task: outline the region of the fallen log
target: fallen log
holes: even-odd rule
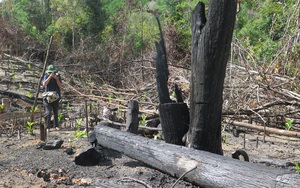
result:
[[[27,102],[32,104],[36,98],[33,97],[29,98],[28,96],[12,92],[1,90],[0,89],[0,94],[3,95],[10,97],[17,98],[19,98]],[[43,104],[42,100],[44,99],[41,98],[37,98],[37,103],[39,104]]]
[[[0,120],[4,120],[16,118],[28,118],[30,117],[32,113],[30,112],[10,112],[8,113],[0,114]],[[37,117],[42,117],[43,113],[44,112],[34,112],[34,116]]]
[[[293,137],[300,138],[300,133],[295,131],[291,131],[279,129],[267,127],[257,125],[241,122],[233,121],[235,122],[230,122],[231,124],[236,126],[243,127],[256,130],[263,131],[267,131],[265,132],[270,133],[284,136],[288,136]]]
[[[207,187],[230,187],[249,188],[254,187],[294,187],[300,184],[300,175],[294,174],[290,171],[268,167],[259,164],[255,164],[238,160],[207,152],[176,145],[168,144],[162,141],[157,141],[149,139],[127,132],[123,132],[119,130],[105,126],[100,124],[94,127],[98,143],[102,146],[116,150],[123,153],[128,156],[141,161],[153,167],[171,175],[177,177],[185,173],[184,179],[200,186]]]

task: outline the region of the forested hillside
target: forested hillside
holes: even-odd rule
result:
[[[162,24],[167,48],[168,61],[172,76],[175,70],[177,72],[175,76],[181,76],[188,80],[190,64],[190,44],[191,40],[190,21],[191,12],[198,1],[191,0],[187,1],[175,0],[166,1],[162,0],[151,1],[147,0],[67,0],[63,1],[55,0],[3,0],[1,4],[0,39],[1,55],[14,56],[36,64],[41,68],[45,57],[46,51],[50,36],[54,37],[48,62],[54,64],[67,73],[70,83],[81,88],[92,83],[101,86],[107,84],[118,88],[129,89],[138,89],[154,83],[155,75],[154,67],[155,49],[155,42],[159,37],[158,26],[154,16],[158,16]],[[243,1],[239,2],[239,11],[236,18],[236,25],[232,45],[230,64],[238,65],[258,72],[263,82],[264,74],[277,74],[298,79],[299,69],[300,48],[299,37],[300,22],[299,14],[300,4],[299,0],[276,1],[272,0],[261,1],[251,0]],[[150,103],[149,96],[144,96],[143,100]],[[90,89],[84,89],[86,94],[94,92]],[[298,86],[294,85],[293,91],[298,92]],[[186,90],[188,96],[188,89],[186,85],[182,90]],[[209,1],[203,1],[208,5]]]

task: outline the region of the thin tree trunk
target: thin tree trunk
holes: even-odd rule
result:
[[[38,96],[40,89],[40,85],[43,79],[43,76],[45,72],[47,65],[49,55],[49,51],[50,51],[53,39],[53,36],[50,37],[50,42],[49,42],[46,56],[43,68],[40,79],[39,80],[36,94],[32,108],[32,114],[30,118],[30,121],[33,122],[34,120],[34,111],[38,97]],[[45,127],[41,125],[40,128],[40,140],[44,141],[45,140],[47,135],[45,129]]]

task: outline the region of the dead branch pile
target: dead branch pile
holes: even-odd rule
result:
[[[299,79],[268,72],[267,68],[264,70],[256,70],[253,68],[229,64],[227,72],[224,90],[224,97],[223,110],[224,118],[228,118],[232,121],[248,121],[249,123],[253,123],[279,128],[285,128],[285,124],[288,119],[293,120],[293,129],[299,129],[300,117],[300,108],[299,110],[300,102],[300,96],[296,91],[299,84]]]
[[[300,95],[296,92],[299,84],[299,79],[296,77],[290,77],[281,75],[266,68],[243,66],[228,64],[224,87],[223,102],[223,115],[227,120],[234,121],[246,121],[266,126],[285,129],[285,124],[288,119],[293,120],[293,125],[292,130],[300,130],[300,117],[299,115]],[[66,66],[66,64],[58,65],[59,70],[63,77],[64,86],[63,93],[64,99],[72,103],[81,103],[85,100],[98,103],[99,106],[108,105],[125,109],[129,100],[137,100],[140,105],[141,112],[147,115],[157,113],[156,108],[158,104],[158,99],[155,78],[155,67],[150,63],[145,66],[138,65],[136,62],[131,62],[132,66],[128,66],[126,71],[128,75],[127,78],[122,80],[122,87],[115,87],[109,84],[102,79],[101,75],[89,73],[89,69],[85,69],[84,65],[79,64]],[[7,55],[1,60],[4,62],[1,66],[3,76],[0,81],[6,90],[11,91],[24,92],[20,94],[33,93],[36,85],[37,72],[42,69],[39,65],[17,57]],[[175,84],[179,86],[182,91],[186,103],[189,104],[189,81],[190,71],[182,68],[169,66],[170,77],[168,86],[171,93]],[[16,74],[20,68],[23,70],[20,74]],[[34,65],[29,68],[28,64]],[[15,85],[12,88],[8,85]],[[140,71],[143,67],[144,71]]]

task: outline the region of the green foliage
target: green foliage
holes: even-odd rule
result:
[[[79,130],[74,132],[75,138],[76,139],[83,138],[87,138],[87,134],[86,130],[81,131]]]
[[[75,124],[76,130],[79,130],[81,126],[83,120],[81,117],[80,119],[76,119],[76,120]]]
[[[296,170],[296,173],[299,174],[300,174],[300,166],[298,162],[294,162]]]
[[[155,134],[153,139],[156,140],[162,140],[162,136],[158,133],[156,134]]]
[[[106,15],[110,15],[110,19],[111,19],[116,16],[117,13],[120,9],[125,7],[126,0],[104,0],[102,1],[104,6],[103,10],[104,10]]]
[[[4,20],[23,30],[29,42],[35,39],[44,42],[50,35],[54,36],[53,47],[63,48],[60,52],[67,50],[75,50],[79,48],[81,53],[77,57],[89,60],[90,56],[98,58],[92,60],[97,66],[104,69],[111,60],[115,62],[124,62],[129,59],[137,59],[144,52],[152,52],[155,48],[154,43],[158,38],[158,29],[155,17],[146,11],[149,10],[157,13],[161,22],[168,49],[171,53],[170,63],[176,62],[189,61],[188,57],[190,53],[191,39],[190,19],[192,11],[199,1],[193,0],[186,1],[182,0],[158,0],[154,1],[142,0],[137,1],[115,0],[88,0],[84,1],[76,0],[6,0],[1,12]],[[297,73],[300,56],[298,50],[300,46],[298,41],[294,39],[299,31],[296,24],[299,12],[299,5],[293,0],[277,1],[269,0],[263,1],[250,0],[241,2],[241,11],[237,14],[234,40],[242,50],[247,52],[243,59],[235,62],[260,63],[260,65],[272,62],[285,70],[287,75],[293,76]],[[207,11],[209,8],[209,0],[204,0]],[[173,58],[173,54],[179,55]],[[27,64],[29,70],[31,64]]]
[[[18,87],[21,88],[22,88],[22,83],[18,83]]]
[[[286,119],[285,126],[287,130],[291,130],[293,126],[294,120],[292,119]]]
[[[36,112],[38,110],[38,106],[35,106],[33,110],[31,107],[30,112]]]
[[[66,106],[66,110],[69,111],[70,109],[70,103],[68,102]]]
[[[189,49],[191,44],[191,31],[190,26],[191,24],[190,20],[192,11],[196,5],[199,1],[191,0],[193,1],[175,0],[166,1],[162,0],[158,0],[157,3],[157,7],[160,12],[162,12],[163,16],[166,19],[162,21],[169,23],[167,24],[173,26],[174,26],[176,31],[177,39],[175,39],[177,43],[179,49],[184,50]],[[201,2],[206,3],[206,7],[208,7],[208,1],[206,0]]]
[[[248,47],[248,51],[252,53],[250,54],[255,57],[259,60],[269,61],[276,56],[277,52],[283,47],[282,41],[286,37],[288,33],[293,33],[295,29],[296,14],[293,12],[300,7],[294,6],[295,1],[288,0],[283,3],[278,1],[268,0],[262,2],[258,2],[255,0],[251,0],[249,1],[243,1],[241,4],[241,12],[237,16],[236,30],[237,36],[239,40],[243,45]]]
[[[157,23],[154,16],[150,14],[142,14],[139,12],[135,12],[137,13],[131,13],[128,18],[128,29],[129,27],[128,34],[128,38],[129,42],[134,44],[134,49],[138,52],[145,47],[145,44],[154,44],[157,38],[158,28]]]
[[[224,127],[221,132],[221,138],[223,143],[226,143],[227,139],[226,130],[225,132],[225,127]]]
[[[32,94],[29,92],[26,93],[26,94],[28,98],[32,98]]]
[[[58,116],[58,122],[62,122],[61,121],[63,117],[63,114],[61,113],[59,113]]]
[[[146,125],[146,121],[147,115],[143,114],[142,114],[141,118],[142,118],[139,123],[140,125],[145,126]]]
[[[172,97],[176,98],[176,94],[174,90],[171,95]]]
[[[121,117],[122,117],[123,112],[123,108],[119,106],[118,109],[118,116]]]
[[[0,105],[0,111],[1,113],[4,109],[4,107],[1,103]]]
[[[32,135],[33,133],[34,127],[33,129],[34,123],[34,122],[27,121],[26,124],[27,122],[27,128],[30,134]]]
[[[5,6],[3,6],[3,14],[8,15],[9,15],[10,21],[13,23],[17,23],[28,35],[40,40],[43,38],[43,33],[48,26],[51,21],[51,13],[50,15],[48,4],[43,1],[19,0],[9,0],[11,1],[5,3]]]
[[[111,104],[113,97],[114,99],[114,95],[110,93],[108,96],[108,99]]]
[[[87,134],[86,130],[81,131],[80,129],[83,119],[81,118],[79,119],[77,119],[75,123],[76,129],[74,133],[75,137],[75,139],[84,138],[88,137],[87,136]]]
[[[146,100],[147,96],[145,94],[143,95],[142,96],[141,101],[143,104]]]
[[[88,0],[84,1],[76,0],[67,0],[63,1],[57,0],[52,0],[50,7],[57,12],[55,20],[49,28],[49,32],[55,33],[63,42],[66,48],[71,49],[75,44],[72,42],[79,43],[81,38],[89,36],[96,36],[101,33],[105,26],[106,16],[103,10],[103,6],[102,1]]]

